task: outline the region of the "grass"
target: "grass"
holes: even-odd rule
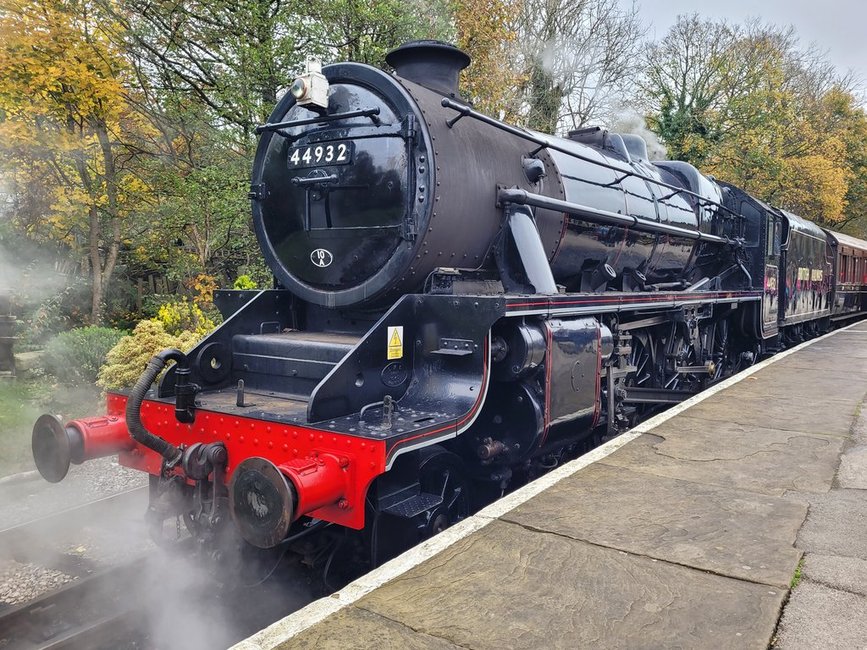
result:
[[[794,574],[792,579],[790,583],[790,587],[792,590],[796,588],[800,582],[802,578],[802,571],[804,564],[804,558],[803,555],[797,566]]]
[[[34,469],[31,453],[30,440],[33,423],[40,414],[48,412],[60,415],[65,419],[104,413],[99,389],[92,386],[60,386],[47,379],[0,379],[0,477],[19,472]]]

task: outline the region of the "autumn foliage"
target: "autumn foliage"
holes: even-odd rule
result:
[[[454,13],[457,38],[457,45],[472,57],[472,65],[462,74],[462,90],[474,102],[477,109],[485,113],[505,119],[515,119],[517,90],[523,80],[523,73],[516,67],[513,53],[516,31],[511,27],[513,18],[519,10],[522,0],[462,0],[454,2]]]
[[[852,78],[839,75],[819,53],[800,50],[794,31],[752,22],[740,27],[691,17],[681,17],[666,37],[648,51],[641,93],[649,124],[669,148],[669,155],[696,164],[700,169],[739,186],[770,203],[836,228],[851,224],[864,234],[865,162],[867,158],[867,117],[851,90]]]
[[[617,123],[625,112],[643,120],[659,136],[672,158],[685,160],[772,203],[857,235],[867,234],[867,119],[853,79],[838,73],[822,54],[802,47],[793,31],[753,22],[738,26],[686,15],[663,38],[648,42],[638,6],[611,0],[369,0],[232,0],[0,0],[0,200],[0,240],[9,251],[44,249],[71,280],[54,292],[55,298],[78,286],[89,292],[88,306],[57,320],[66,325],[109,322],[128,327],[145,311],[141,291],[146,284],[157,294],[177,292],[207,308],[214,289],[246,275],[251,286],[271,285],[251,227],[248,201],[249,171],[257,143],[255,132],[310,55],[329,62],[351,59],[381,66],[385,52],[406,40],[428,37],[457,43],[474,61],[461,75],[461,92],[479,110],[518,125],[561,133],[580,126]],[[27,265],[24,252],[14,264]],[[164,288],[154,291],[154,275]]]

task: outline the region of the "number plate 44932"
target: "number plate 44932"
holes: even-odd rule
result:
[[[331,142],[292,147],[288,151],[287,164],[290,169],[348,164],[352,162],[354,148],[352,141],[329,141]]]

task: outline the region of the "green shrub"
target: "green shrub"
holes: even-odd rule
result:
[[[179,335],[184,332],[191,332],[201,337],[213,330],[216,326],[215,321],[206,314],[197,304],[185,300],[162,304],[157,313],[156,320],[162,323],[166,332],[172,335]]]
[[[156,318],[159,309],[162,305],[180,300],[179,296],[175,294],[163,294],[155,293],[143,296],[142,301],[142,314],[148,318]]]
[[[43,363],[46,371],[56,377],[60,383],[69,385],[84,384],[92,384],[96,381],[99,370],[105,361],[108,353],[125,334],[122,330],[104,327],[88,326],[61,333],[52,338],[46,346]]]
[[[168,333],[161,321],[151,319],[142,321],[136,326],[132,334],[121,338],[108,353],[106,362],[100,371],[97,383],[102,387],[109,390],[133,386],[145,369],[147,363],[153,355],[167,348],[177,348],[185,352],[193,348],[200,337],[188,330],[176,335]]]
[[[238,290],[254,290],[258,288],[256,283],[248,274],[243,274],[238,276],[233,285],[233,289]]]

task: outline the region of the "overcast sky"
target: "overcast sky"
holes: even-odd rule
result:
[[[725,19],[730,22],[741,23],[750,17],[758,17],[765,21],[779,25],[793,25],[797,31],[803,47],[814,41],[822,50],[827,50],[830,60],[843,72],[852,69],[863,81],[867,81],[867,0],[712,0],[636,0],[644,20],[651,23],[650,37],[663,38],[679,14],[697,13],[703,17],[713,19]],[[620,0],[625,7],[632,0]]]

